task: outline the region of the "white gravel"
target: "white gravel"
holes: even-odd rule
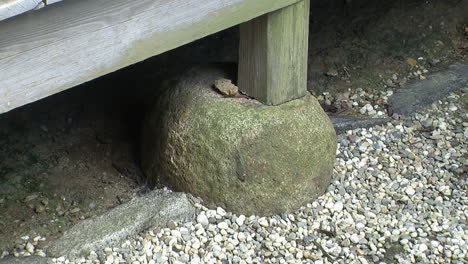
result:
[[[450,95],[442,102],[438,102],[430,109],[414,115],[412,119],[395,121],[384,126],[367,129],[358,129],[339,136],[336,162],[332,182],[326,193],[313,202],[294,212],[268,217],[234,215],[221,208],[210,210],[197,203],[200,212],[193,223],[177,223],[170,228],[155,230],[130,238],[118,247],[110,247],[101,252],[92,252],[87,258],[77,259],[77,263],[316,263],[468,263],[468,239],[467,222],[468,212],[467,181],[467,160],[468,116],[466,105],[461,104],[459,93]],[[365,112],[378,111],[373,105],[364,104]],[[58,263],[72,263],[65,258],[53,259]],[[352,101],[348,104],[357,108],[362,104]],[[27,245],[24,253],[35,249]]]

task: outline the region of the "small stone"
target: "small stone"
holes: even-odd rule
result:
[[[309,250],[305,250],[303,253],[303,257],[307,259],[311,259],[312,255],[310,251]]]
[[[260,225],[264,227],[268,227],[269,225],[268,220],[265,218],[262,218],[258,219],[259,226]]]
[[[207,226],[209,223],[208,217],[204,214],[199,214],[197,217],[197,223],[198,223],[204,226]]]
[[[224,217],[226,215],[226,211],[222,208],[221,207],[217,207],[216,211],[219,216]]]
[[[458,110],[458,107],[454,105],[450,105],[449,108],[450,111],[454,111],[453,112]]]
[[[217,90],[222,94],[226,96],[232,97],[237,95],[238,93],[238,88],[236,85],[232,84],[231,80],[225,79],[219,79],[215,81],[214,85]]]
[[[359,242],[360,241],[360,237],[356,234],[352,234],[350,238],[351,242],[355,244]]]
[[[168,228],[172,229],[176,229],[178,227],[178,223],[174,221],[169,221],[167,225]]]
[[[416,192],[411,186],[407,186],[409,187],[406,187],[405,192],[407,195],[411,196],[415,194]]]
[[[47,206],[49,202],[48,199],[42,199],[41,202],[44,206]]]
[[[356,224],[356,228],[359,230],[363,230],[361,229],[365,228],[365,224],[361,222],[360,222]]]
[[[389,80],[385,81],[385,84],[389,87],[395,88],[396,86],[396,85],[393,81],[392,79],[388,79]]]
[[[349,247],[350,245],[350,240],[349,239],[345,239],[341,242],[341,246],[345,247]]]
[[[362,114],[365,114],[367,112],[367,108],[365,106],[363,107],[358,111]]]
[[[216,234],[214,237],[214,241],[218,243],[222,242],[223,241],[223,237],[219,234]]]
[[[75,214],[79,212],[80,212],[80,208],[78,207],[76,207],[74,208],[69,211],[71,214]]]
[[[338,76],[338,71],[336,69],[332,68],[330,68],[326,73],[325,75],[330,77],[334,77]]]
[[[243,226],[246,218],[244,215],[239,215],[236,220],[236,224],[239,226]]]
[[[224,221],[217,224],[218,228],[223,229],[228,229],[229,227],[229,225],[225,222]]]
[[[175,243],[173,246],[173,248],[177,250],[177,251],[181,251],[183,248],[183,246],[179,244]],[[191,245],[193,246],[193,247],[197,249],[198,247],[199,249],[200,245],[198,241],[197,241]]]
[[[307,245],[311,244],[314,240],[315,239],[311,236],[305,236],[303,239],[304,243]]]
[[[431,59],[429,62],[429,63],[431,66],[435,66],[439,64],[440,62],[440,60],[438,59]]]
[[[42,213],[47,209],[42,205],[36,205],[34,208],[35,212],[38,213]]]
[[[426,244],[420,244],[418,248],[420,252],[425,252],[428,248]]]
[[[415,67],[417,64],[417,60],[413,58],[407,58],[406,62],[412,67]]]
[[[28,202],[34,200],[38,198],[38,194],[30,194],[32,195],[28,195],[24,200],[24,202]]]
[[[336,202],[333,206],[333,210],[336,212],[342,211],[344,206],[342,202],[340,201]]]
[[[25,249],[30,253],[32,253],[30,254],[34,253],[35,248],[32,244],[28,242],[26,245]]]

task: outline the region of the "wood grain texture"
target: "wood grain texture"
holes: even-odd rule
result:
[[[276,105],[304,96],[307,91],[307,59],[308,37],[309,10],[310,0],[303,1],[257,18],[242,24],[240,28],[239,67],[238,85],[240,90],[265,104]]]
[[[0,22],[0,113],[4,112],[69,88],[155,55],[224,29],[297,2],[297,0],[120,0],[67,0],[33,12]]]
[[[45,0],[46,5],[48,5],[63,1],[64,0]]]
[[[0,0],[0,21],[26,12],[32,10],[42,2],[42,0]]]

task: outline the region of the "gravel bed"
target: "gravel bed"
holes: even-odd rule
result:
[[[183,223],[172,222],[165,228],[152,230],[129,238],[120,245],[91,253],[86,258],[74,259],[76,263],[299,263],[468,263],[468,244],[467,219],[468,215],[467,178],[468,158],[466,143],[468,136],[468,113],[465,105],[468,89],[464,88],[461,92],[451,94],[441,101],[405,120],[396,120],[374,128],[350,130],[338,137],[337,157],[332,182],[327,192],[315,201],[294,212],[268,217],[234,215],[221,208],[210,210],[196,203],[199,212],[195,222]],[[33,244],[26,242],[11,254],[18,256],[35,254]],[[73,263],[65,257],[50,259],[55,263]]]

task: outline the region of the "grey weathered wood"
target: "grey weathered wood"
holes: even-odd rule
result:
[[[0,21],[17,15],[31,10],[35,8],[37,6],[43,1],[41,0],[0,0]]]
[[[297,0],[125,0],[67,0],[33,12],[0,22],[0,113],[53,94],[121,68],[182,45],[197,39],[297,2]]]
[[[63,1],[64,0],[46,0],[45,3],[46,1],[46,5],[48,5]]]
[[[17,15],[33,10],[37,10],[42,8],[48,5],[63,1],[64,0],[0,0],[0,21],[4,20]]]
[[[239,69],[238,84],[240,90],[268,105],[276,105],[304,96],[307,91],[306,85],[307,79],[307,50],[308,46],[309,0],[303,1],[257,18],[242,24],[240,28]]]

